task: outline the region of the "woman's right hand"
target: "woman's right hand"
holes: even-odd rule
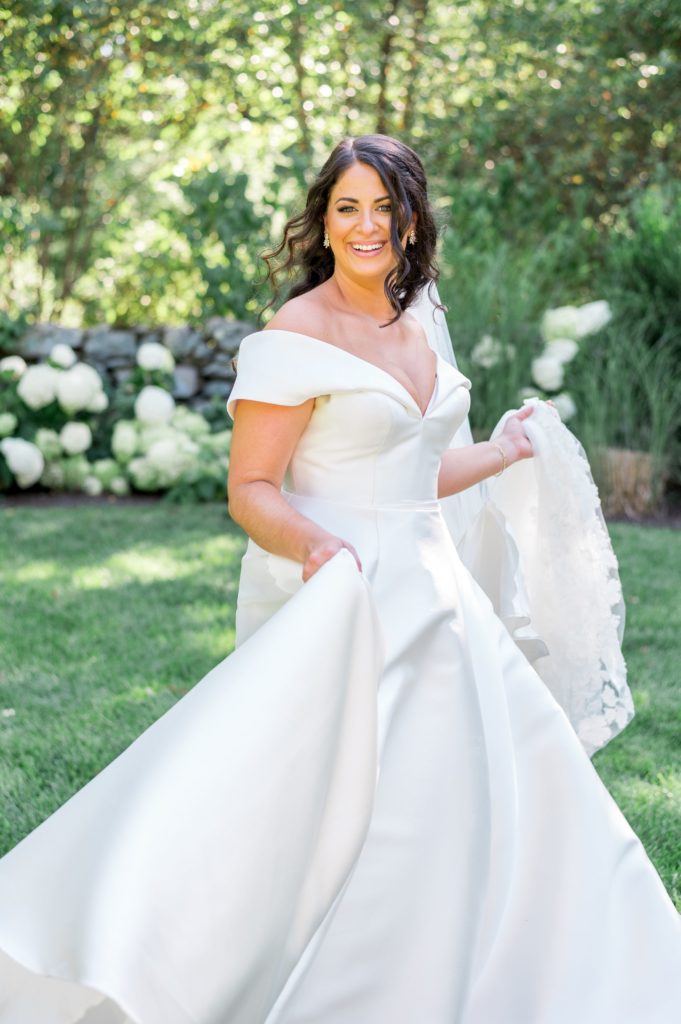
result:
[[[352,555],[360,572],[362,571],[361,561],[353,546],[340,538],[330,535],[328,537],[313,543],[304,562],[302,577],[305,583],[322,565],[329,560],[342,549],[347,549]]]

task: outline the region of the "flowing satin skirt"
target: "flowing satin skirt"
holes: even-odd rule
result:
[[[302,586],[299,567],[249,544],[240,592],[238,649],[99,775],[0,862],[0,1024],[615,1024],[676,1024],[681,1018],[681,925],[658,875],[601,782],[563,712],[512,640],[457,556],[436,502],[362,509],[302,498],[295,505],[331,530],[339,530],[363,552],[363,576],[344,550]]]

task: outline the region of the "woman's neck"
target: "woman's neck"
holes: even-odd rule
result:
[[[346,311],[362,316],[373,321],[377,324],[384,323],[394,318],[395,311],[386,298],[383,286],[383,281],[374,281],[363,283],[356,282],[340,273],[334,272],[328,283],[332,291],[332,300]]]

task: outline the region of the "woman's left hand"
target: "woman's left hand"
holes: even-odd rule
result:
[[[524,406],[516,413],[509,417],[496,441],[502,443],[507,457],[508,464],[534,456],[532,445],[524,430],[523,421],[530,416],[535,408],[534,404],[529,404]],[[550,399],[545,402],[558,414],[554,403]]]
[[[532,414],[534,405],[527,405],[508,418],[501,433],[496,440],[503,446],[506,456],[508,465],[533,456],[533,451],[531,443],[524,430],[523,421]]]

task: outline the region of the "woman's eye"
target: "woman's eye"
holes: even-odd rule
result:
[[[345,206],[338,208],[338,212],[342,213],[355,211],[353,210],[357,209],[353,206]],[[376,209],[389,213],[391,212],[391,208],[389,204],[382,204]]]

